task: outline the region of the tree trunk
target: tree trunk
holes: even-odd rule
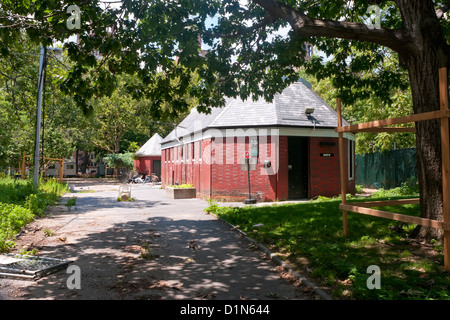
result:
[[[425,2],[400,0],[398,2],[406,1],[401,7],[401,11],[405,28],[409,30],[414,39],[411,50],[401,56],[408,69],[412,93],[414,114],[438,110],[440,106],[439,95],[439,79],[438,72],[439,68],[447,66],[447,45],[442,34],[442,30],[436,17],[433,6],[424,6]],[[421,217],[443,221],[443,216],[442,200],[443,201],[441,154],[440,119],[416,122],[417,168],[421,203],[420,207]],[[443,230],[418,226],[412,236],[428,239],[432,238],[439,239],[443,237]]]
[[[417,169],[421,203],[420,208],[422,217],[437,220],[443,220],[442,200],[442,179],[440,125],[439,119],[435,120],[420,121],[415,123],[416,127]],[[422,113],[439,109],[438,80],[438,63],[429,57],[423,57],[423,59],[411,59],[407,62],[410,75],[413,100],[414,113]],[[413,236],[428,239],[433,238],[440,239],[443,234],[443,230],[418,226]]]

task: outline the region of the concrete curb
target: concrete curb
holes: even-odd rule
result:
[[[311,288],[318,296],[325,300],[333,300],[331,296],[330,296],[315,284],[294,270],[291,266],[280,259],[276,254],[272,252],[266,247],[260,243],[255,240],[251,238],[244,232],[235,226],[212,213],[207,213],[213,216],[219,221],[227,225],[238,232],[243,237],[248,241],[255,245],[269,258],[276,264],[281,266],[284,270],[288,272],[297,279],[304,285]]]

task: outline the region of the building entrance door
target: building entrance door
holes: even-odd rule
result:
[[[153,172],[158,178],[160,182],[161,176],[161,160],[153,160]]]
[[[288,194],[289,199],[301,199],[308,198],[309,174],[309,163],[308,159],[309,155],[308,150],[308,138],[302,137],[288,137],[288,185],[289,189]]]

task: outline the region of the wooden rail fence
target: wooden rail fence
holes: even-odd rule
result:
[[[338,127],[334,130],[338,133],[339,145],[340,171],[341,185],[341,193],[342,201],[340,205],[343,216],[343,230],[344,236],[348,236],[348,229],[347,212],[352,212],[395,220],[444,230],[444,264],[445,270],[450,271],[450,145],[449,122],[450,112],[448,104],[448,77],[446,67],[439,69],[439,80],[440,110],[401,117],[374,121],[346,126],[342,126],[341,99],[337,98]],[[412,204],[419,204],[421,199],[409,199],[382,201],[347,203],[346,194],[346,187],[347,167],[345,163],[344,143],[343,132],[350,132],[354,133],[361,132],[415,132],[415,128],[411,127],[385,127],[432,119],[440,119],[442,163],[443,205],[443,221],[429,219],[405,215],[370,208],[373,207]]]

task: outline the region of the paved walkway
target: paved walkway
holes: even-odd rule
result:
[[[296,283],[246,240],[224,223],[203,212],[208,202],[197,199],[172,200],[165,196],[165,191],[149,185],[132,185],[132,197],[137,200],[133,202],[117,202],[118,184],[105,187],[75,187],[76,193],[67,194],[63,198],[76,197],[76,206],[68,213],[62,205],[53,215],[34,221],[16,243],[28,249],[37,248],[42,256],[68,259],[81,269],[81,289],[68,289],[67,284],[68,274],[63,270],[35,281],[0,279],[0,299],[220,299],[317,299],[313,291]],[[53,236],[45,236],[42,231],[45,227],[52,231]]]

